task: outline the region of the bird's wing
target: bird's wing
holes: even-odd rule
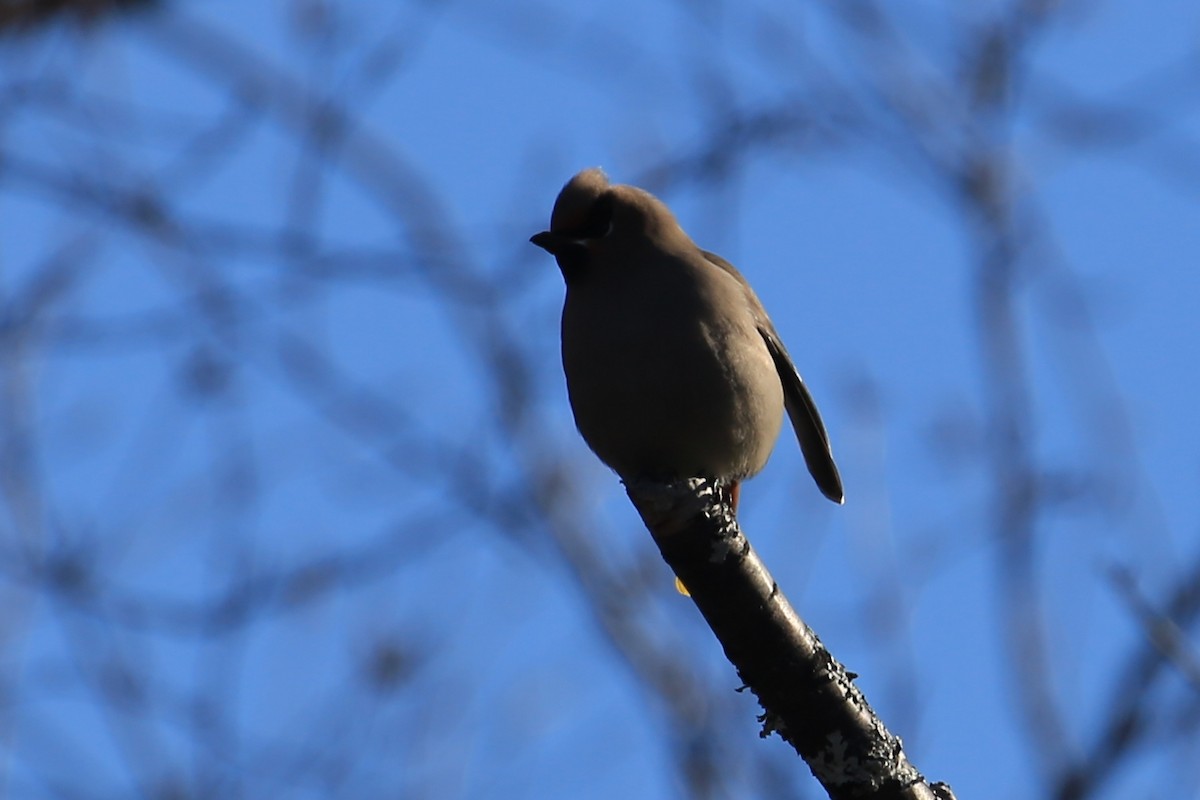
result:
[[[773,327],[768,323],[765,327],[760,325],[759,330],[775,363],[783,385],[785,406],[800,445],[806,464],[822,493],[831,500],[840,504],[844,501],[844,493],[839,473],[833,458],[826,431],[814,401]]]
[[[702,251],[707,260],[735,278],[744,288],[753,311],[759,331],[774,362],[782,384],[786,408],[807,466],[822,493],[831,500],[840,504],[844,501],[843,487],[838,470],[833,458],[826,431],[814,401],[761,303],[743,276],[728,261],[710,252]]]

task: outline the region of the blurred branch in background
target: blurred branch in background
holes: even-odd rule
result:
[[[624,179],[668,196],[718,195],[723,218],[767,216],[776,229],[803,215],[753,207],[746,198],[791,184],[807,162],[853,164],[931,204],[960,249],[945,261],[966,313],[952,315],[975,373],[932,382],[916,416],[904,410],[882,360],[849,365],[855,388],[846,418],[883,442],[931,427],[939,434],[902,453],[910,473],[948,458],[975,481],[917,519],[897,501],[913,488],[881,464],[879,485],[849,499],[883,513],[859,517],[860,575],[802,601],[836,617],[838,603],[865,610],[842,618],[846,639],[875,660],[862,679],[890,685],[907,720],[894,726],[923,768],[970,796],[1105,797],[1195,787],[1196,697],[1185,654],[1196,629],[1191,553],[1174,541],[1105,344],[1088,271],[1077,260],[1044,180],[1059,159],[1116,161],[1194,197],[1199,181],[1195,49],[1124,90],[1084,93],[1057,74],[1046,50],[1090,35],[1091,3],[1016,2],[917,9],[861,0],[803,5],[661,4],[601,12],[512,3],[501,19],[436,3],[342,5],[301,0],[271,10],[136,3],[0,3],[0,355],[0,588],[4,601],[0,777],[11,797],[464,796],[593,796],[815,797],[814,786],[786,749],[758,741],[734,677],[671,583],[637,520],[596,500],[621,495],[574,444],[559,385],[554,322],[561,289],[524,245],[568,174],[592,161],[572,144],[597,137],[630,153]],[[994,719],[997,739],[1023,743],[1009,762],[977,756],[993,773],[964,780],[965,759],[938,751],[966,720],[923,708],[939,688],[920,630],[908,615],[932,580],[982,552],[991,565],[993,601],[970,606],[975,628],[996,631],[995,665],[1015,714]],[[1095,613],[1105,643],[1085,689],[1072,675],[1087,648],[1062,610],[1064,575],[1086,582],[1095,547],[1110,542],[1124,568],[1114,586],[1147,632],[1171,629],[1170,647]],[[656,83],[646,75],[684,75],[667,96],[677,127],[657,130],[628,109]],[[554,107],[532,82],[562,71],[579,106]],[[914,314],[944,314],[922,302],[926,272],[895,262],[877,269],[911,274]],[[619,22],[625,13],[670,20],[671,39]],[[421,56],[454,46],[463,76],[430,68]],[[426,117],[453,120],[436,131],[444,163],[419,146]],[[867,327],[853,308],[822,348]],[[1093,545],[1062,543],[1078,530],[1108,532]],[[930,418],[970,393],[961,419]],[[871,237],[865,209],[845,236]],[[474,152],[505,166],[481,175]],[[937,596],[934,604],[967,608],[965,596]],[[595,130],[593,106],[613,129]]]
[[[111,15],[116,15],[128,12],[149,10],[161,5],[161,0],[1,0],[0,5],[0,32],[12,35],[34,35],[38,28],[57,22],[66,21],[92,25]]]

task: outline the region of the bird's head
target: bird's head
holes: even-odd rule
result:
[[[601,168],[589,168],[575,175],[560,191],[552,212],[550,229],[534,235],[530,241],[555,256],[567,282],[571,283],[587,270],[590,262],[597,258],[616,267],[660,263],[651,254],[692,244],[666,205],[648,192],[630,185],[611,184]]]

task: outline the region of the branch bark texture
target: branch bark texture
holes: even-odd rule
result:
[[[856,676],[835,659],[789,603],[739,527],[725,487],[718,481],[698,478],[668,483],[627,482],[626,490],[654,538],[663,557],[687,589],[746,686],[754,692],[764,710],[762,737],[777,733],[796,750],[834,800],[954,798],[948,786],[928,783],[905,755],[900,738],[890,733],[853,682]]]

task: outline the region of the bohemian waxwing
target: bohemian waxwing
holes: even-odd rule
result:
[[[724,478],[731,482],[735,505],[738,483],[763,469],[779,433],[786,407],[808,468],[821,491],[834,502],[843,503],[843,488],[817,408],[757,296],[740,273],[727,261],[696,246],[663,202],[640,188],[611,184],[599,168],[580,171],[562,189],[553,207],[550,230],[535,234],[530,241],[555,256],[567,286],[561,326],[563,363],[570,402],[578,429],[593,452],[624,479]]]

